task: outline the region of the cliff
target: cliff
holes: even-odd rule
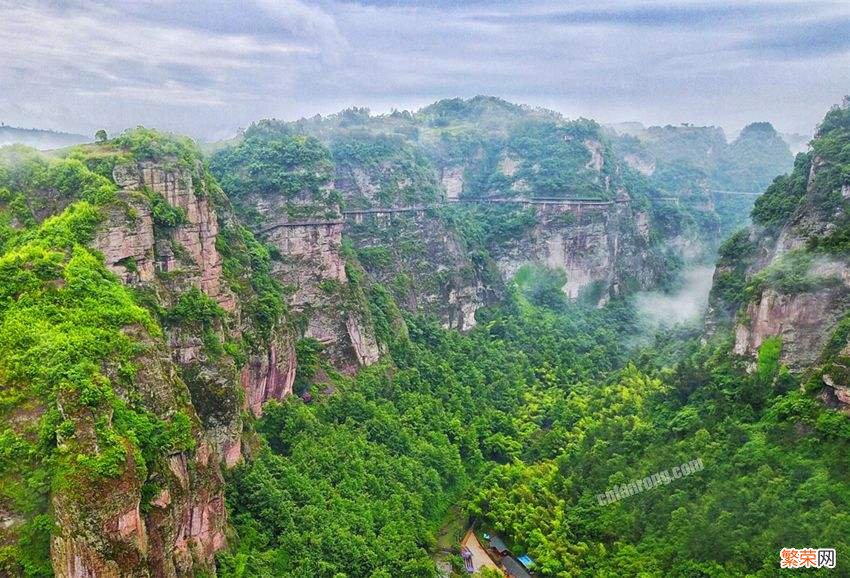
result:
[[[239,212],[259,239],[273,250],[272,276],[285,288],[293,325],[299,338],[315,339],[322,345],[325,355],[337,369],[350,373],[361,366],[373,364],[382,354],[376,340],[362,290],[350,282],[342,247],[343,220],[340,211],[341,196],[333,187],[333,164],[328,150],[313,139],[283,134],[262,123],[249,132],[245,141],[236,146],[222,151],[213,158],[212,167]]]
[[[408,311],[436,315],[446,327],[467,331],[476,324],[475,313],[479,308],[494,301],[501,289],[501,283],[489,259],[480,253],[476,254],[458,232],[452,226],[450,218],[437,208],[421,208],[410,211],[398,212],[385,211],[369,212],[350,211],[346,213],[345,235],[350,241],[358,259],[373,281],[381,284],[391,291],[397,303]]]
[[[37,536],[51,549],[39,560],[19,559],[16,567],[30,573],[47,562],[58,576],[186,575],[214,571],[214,554],[226,545],[222,470],[242,460],[243,409],[259,414],[265,401],[291,394],[295,370],[294,333],[285,316],[282,287],[272,278],[269,251],[234,217],[228,200],[206,172],[191,142],[139,129],[107,143],[78,148],[60,157],[49,158],[17,149],[0,171],[4,290],[30,302],[31,307],[2,308],[0,373],[18,388],[14,403],[4,406],[4,434],[30,457],[3,467],[4,484],[30,485],[29,494],[5,494],[0,500],[3,521],[0,541],[8,545]],[[12,281],[34,266],[43,268],[33,282],[22,285]],[[27,319],[24,332],[14,319]]]
[[[332,194],[342,207],[343,232],[372,279],[389,288],[401,306],[411,311],[436,314],[445,326],[466,329],[475,324],[474,311],[497,298],[503,287],[524,264],[539,264],[565,270],[568,278],[564,290],[572,299],[586,293],[601,304],[611,295],[656,283],[680,261],[697,252],[700,239],[688,234],[680,215],[657,217],[671,208],[650,198],[646,183],[616,156],[601,128],[590,120],[569,121],[550,111],[525,108],[492,97],[443,100],[418,112],[373,116],[363,109],[349,109],[338,114],[288,123],[264,120],[246,130],[242,144],[214,155],[213,167],[228,192],[263,188],[262,180],[254,179],[248,187],[236,182],[229,184],[227,175],[241,166],[233,158],[267,158],[262,151],[270,142],[294,143],[299,135],[307,135],[329,148],[324,167],[326,192],[313,191],[313,197]],[[252,212],[269,214],[252,196]],[[295,227],[295,222],[286,227],[273,225],[276,236]],[[662,246],[662,239],[670,242],[671,250]]]
[[[844,105],[829,112],[817,131],[810,150],[798,156],[792,174],[778,178],[756,202],[752,215],[755,225],[731,238],[722,249],[712,292],[710,321],[713,325],[725,318],[730,319],[735,333],[734,353],[753,359],[767,341],[778,339],[781,343],[781,361],[791,369],[808,375],[807,386],[818,391],[824,400],[847,409],[849,399],[846,367],[849,352],[846,317],[850,309],[850,271],[848,247],[850,184],[847,179],[850,157],[847,152],[850,141],[850,110]]]

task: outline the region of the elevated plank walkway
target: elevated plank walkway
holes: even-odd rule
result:
[[[449,199],[429,205],[416,205],[404,207],[378,207],[359,209],[348,209],[341,212],[342,219],[313,220],[295,221],[280,223],[260,230],[259,233],[266,233],[281,228],[309,227],[342,224],[352,221],[356,223],[361,223],[367,215],[380,216],[408,213],[423,213],[430,209],[459,204],[503,204],[525,206],[558,207],[564,207],[569,211],[581,214],[584,209],[599,210],[619,204],[629,204],[629,199],[621,199],[605,201],[597,199],[588,199],[574,198],[570,199],[538,197],[534,198],[515,198],[485,197],[483,198],[465,198]]]

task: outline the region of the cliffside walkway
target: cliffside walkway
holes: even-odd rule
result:
[[[494,197],[490,198],[465,198],[447,199],[443,201],[427,205],[416,205],[404,207],[377,207],[358,209],[348,209],[341,212],[342,219],[313,220],[295,221],[279,223],[261,230],[260,233],[266,233],[279,228],[309,227],[342,224],[353,220],[356,224],[362,222],[365,216],[370,215],[380,216],[404,213],[423,213],[428,210],[458,204],[504,204],[526,206],[561,207],[580,213],[585,209],[598,210],[620,204],[629,204],[629,199],[607,200],[574,198],[570,199],[541,197],[531,198],[509,198]]]
[[[732,195],[745,196],[759,196],[763,193],[758,192],[754,192],[734,191],[723,190],[707,189],[707,192],[718,194]]]

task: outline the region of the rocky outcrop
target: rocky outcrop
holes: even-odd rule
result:
[[[755,246],[753,259],[746,271],[746,278],[752,281],[757,275],[779,278],[776,282],[760,291],[747,304],[735,327],[735,353],[745,356],[754,356],[766,337],[779,336],[783,339],[782,361],[792,369],[805,369],[816,363],[831,334],[831,329],[845,314],[850,297],[850,267],[841,260],[825,255],[812,255],[808,249],[810,240],[829,237],[836,229],[835,219],[841,215],[821,211],[812,197],[816,194],[816,183],[820,171],[829,169],[826,160],[815,156],[812,160],[807,177],[807,197],[781,228],[769,234],[757,228],[751,234]],[[782,283],[781,279],[792,274],[784,271],[794,259],[802,263],[792,273],[803,278],[794,284]]]
[[[201,429],[193,407],[185,404],[188,392],[163,342],[149,337],[140,327],[130,327],[127,333],[143,345],[143,351],[136,360],[135,395],[147,410],[163,419],[170,419],[178,412],[184,412],[193,422],[194,449],[174,452],[146,463],[147,476],[142,479],[133,454],[129,452],[119,474],[57,490],[53,496],[53,508],[59,530],[50,544],[55,575],[68,578],[103,576],[159,576],[171,578],[214,570],[214,554],[225,546],[226,517],[220,461],[206,432]],[[96,445],[95,436],[86,436],[84,420],[75,434],[75,439],[89,439]],[[156,488],[155,495],[147,497],[142,486]],[[120,383],[120,378],[115,374],[113,382]]]
[[[845,106],[832,108],[812,141],[812,150],[797,157],[793,174],[778,178],[756,203],[752,216],[756,225],[745,234],[736,235],[724,246],[721,262],[715,275],[714,310],[720,309],[731,301],[738,311],[733,323],[735,337],[734,352],[752,362],[765,342],[778,336],[781,346],[780,360],[791,370],[808,376],[805,380],[809,388],[821,385],[820,398],[830,406],[850,412],[850,358],[848,354],[848,315],[850,311],[850,266],[847,261],[848,213],[846,171],[846,144],[850,128],[850,110]],[[768,130],[755,125],[751,130]]]
[[[493,254],[504,279],[511,279],[523,265],[540,265],[565,271],[567,279],[564,291],[572,300],[587,294],[593,301],[604,303],[609,296],[622,292],[624,281],[635,288],[652,286],[660,274],[653,259],[653,252],[649,245],[650,221],[648,213],[632,211],[627,195],[615,202],[590,204],[572,203],[544,203],[536,205],[536,224],[520,238],[508,240],[493,248]]]
[[[154,250],[155,242],[153,223],[149,202],[142,195],[130,194],[124,196],[126,207],[112,205],[106,209],[106,225],[98,232],[93,245],[103,253],[107,267],[126,283],[148,283],[154,280],[156,265]]]
[[[847,288],[837,287],[827,287],[816,291],[794,294],[784,294],[772,289],[765,290],[758,299],[747,304],[743,320],[736,325],[734,353],[745,356],[755,356],[762,343],[769,337],[778,336],[782,338],[782,361],[792,369],[803,369],[815,364],[830,337],[830,332],[824,329],[833,327],[843,315],[843,308],[838,307]]]
[[[182,294],[192,287],[199,289],[226,311],[238,317],[236,299],[223,277],[221,256],[216,247],[219,223],[200,161],[192,165],[172,159],[163,159],[158,162],[149,161],[116,165],[112,178],[120,188],[119,201],[107,209],[107,217],[95,239],[94,246],[104,254],[106,265],[127,283],[152,289],[164,307],[174,306]],[[176,327],[167,329],[169,350],[181,368],[208,434],[219,455],[231,466],[238,460],[242,426],[238,399],[239,376],[232,360],[228,358],[213,359],[207,354],[198,328]],[[157,223],[156,206],[164,207],[181,217],[175,222]],[[222,342],[229,337],[221,326],[219,332]]]
[[[273,275],[285,286],[290,288],[289,305],[300,320],[301,335],[318,340],[336,367],[345,372],[353,372],[360,366],[372,364],[380,358],[381,352],[368,319],[365,304],[358,303],[357,289],[350,284],[342,251],[342,235],[344,223],[338,208],[324,210],[315,216],[294,218],[290,216],[292,206],[283,198],[255,196],[242,201],[247,206],[251,206],[259,215],[256,232],[259,237],[276,248],[281,257],[274,262]]]
[[[245,392],[245,406],[257,417],[261,416],[263,405],[270,400],[281,400],[292,393],[296,369],[296,358],[291,336],[288,332],[280,331],[272,340],[267,350],[250,356],[247,362],[242,368],[241,379],[242,386]]]
[[[400,306],[410,311],[436,315],[448,329],[468,330],[475,325],[475,311],[495,299],[500,285],[498,277],[491,274],[484,262],[475,262],[457,232],[452,230],[434,209],[422,209],[404,213],[373,213],[362,215],[349,215],[346,221],[345,234],[352,241],[361,263],[372,279],[381,283],[391,290]]]
[[[217,215],[211,203],[200,165],[192,167],[177,165],[171,168],[151,161],[116,166],[113,172],[114,181],[121,187],[121,196],[128,206],[122,219],[113,213],[110,218],[120,218],[120,226],[109,226],[102,230],[95,242],[95,246],[104,253],[108,267],[127,281],[137,280],[147,282],[153,279],[153,267],[162,272],[184,271],[186,282],[199,288],[230,312],[235,308],[235,298],[222,279],[222,260],[215,246],[218,229]],[[172,207],[181,211],[184,217],[180,223],[170,228],[157,238],[154,234],[154,221],[146,194],[160,195]],[[131,258],[136,266],[128,264]]]
[[[459,198],[463,192],[464,178],[464,167],[460,166],[444,167],[441,172],[441,185],[445,192],[446,198],[451,200]]]

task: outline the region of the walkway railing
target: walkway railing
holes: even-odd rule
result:
[[[538,197],[534,198],[519,198],[481,197],[479,198],[467,198],[447,199],[441,202],[428,205],[417,205],[405,207],[381,207],[358,209],[349,209],[341,211],[342,219],[294,221],[276,224],[260,230],[260,233],[266,233],[279,228],[291,228],[343,224],[349,220],[353,220],[358,223],[367,215],[389,215],[401,213],[420,213],[435,208],[457,204],[511,204],[527,206],[562,206],[580,213],[583,208],[598,209],[624,203],[629,203],[629,199],[622,199],[605,201],[597,199],[571,199]]]

